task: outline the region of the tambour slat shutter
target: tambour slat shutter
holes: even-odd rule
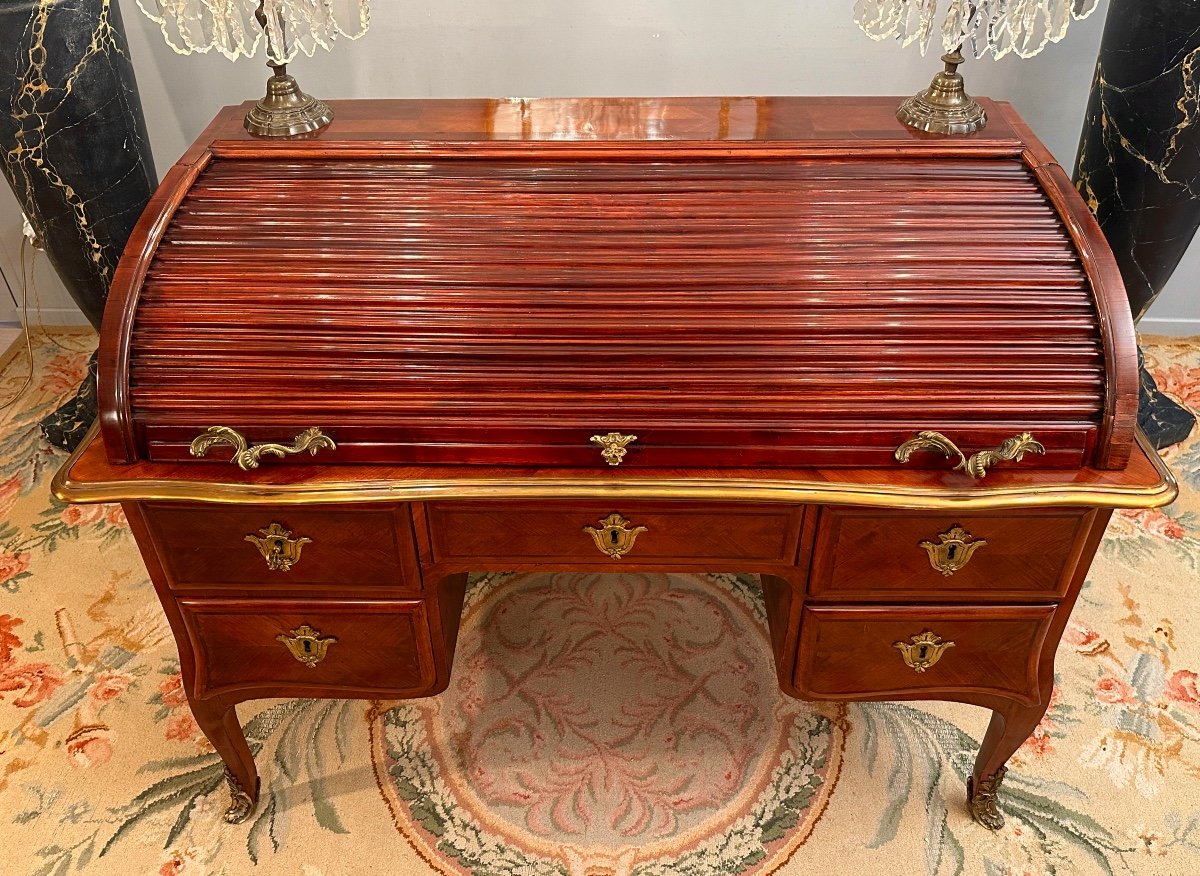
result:
[[[826,158],[675,157],[668,148],[644,158],[486,156],[359,160],[342,158],[213,159],[181,199],[144,273],[128,343],[126,404],[141,455],[151,460],[187,460],[189,442],[210,425],[231,426],[256,441],[286,441],[316,425],[338,442],[334,453],[300,454],[277,462],[483,463],[534,466],[602,465],[591,435],[613,431],[636,435],[624,466],[889,466],[897,446],[920,430],[938,429],[970,453],[1029,430],[1048,451],[1022,464],[1067,469],[1088,464],[1099,440],[1105,409],[1106,363],[1095,292],[1067,226],[1033,171],[1017,157],[834,156]],[[940,454],[919,454],[908,465],[946,466]]]

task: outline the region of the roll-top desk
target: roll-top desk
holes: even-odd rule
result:
[[[893,120],[893,99],[691,99],[342,102],[330,127],[306,139],[258,141],[240,130],[245,108],[227,108],[167,175],[138,226],[115,278],[100,343],[101,426],[56,477],[55,493],[72,502],[121,501],[178,643],[186,692],[198,722],[227,765],[234,822],[253,810],[259,779],[233,707],[246,699],[285,696],[400,698],[436,695],[448,685],[468,570],[737,571],[761,574],[780,688],[805,699],[948,699],[993,710],[968,789],[972,814],[989,828],[1003,823],[996,798],[1006,763],[1048,708],[1055,650],[1113,508],[1165,505],[1176,493],[1169,473],[1135,436],[1137,382],[1133,327],[1111,252],[1065,174],[1007,105],[986,102],[990,127],[962,139],[916,135]]]

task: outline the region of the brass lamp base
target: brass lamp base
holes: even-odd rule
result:
[[[945,135],[974,133],[986,127],[987,119],[984,109],[965,92],[963,77],[957,72],[957,68],[964,60],[960,49],[941,57],[947,68],[935,76],[930,87],[904,102],[896,112],[897,119],[909,127],[926,132]]]
[[[321,101],[302,92],[294,78],[286,73],[286,65],[272,66],[274,74],[267,80],[267,95],[245,116],[244,127],[250,134],[266,137],[284,137],[313,132],[326,126],[333,118],[333,110]]]

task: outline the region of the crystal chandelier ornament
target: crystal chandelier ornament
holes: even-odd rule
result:
[[[1094,11],[1099,0],[950,0],[943,4],[936,0],[856,0],[854,11],[855,23],[873,40],[897,39],[905,46],[917,43],[923,56],[930,46],[940,7],[945,7],[941,17],[940,32],[946,70],[936,76],[929,88],[903,103],[896,116],[909,127],[938,134],[962,134],[980,130],[986,125],[986,113],[965,91],[957,66],[964,61],[964,51],[976,59],[990,52],[997,59],[1012,53],[1026,59],[1064,38],[1072,20],[1084,19]]]
[[[159,25],[167,45],[179,54],[205,53],[215,50],[231,60],[254,56],[262,43],[273,74],[268,81],[266,95],[246,117],[246,129],[259,136],[288,136],[315,131],[329,123],[334,114],[326,104],[302,92],[293,77],[287,74],[286,66],[299,52],[311,57],[318,48],[329,50],[339,36],[357,40],[369,27],[369,0],[136,0],[144,14]]]

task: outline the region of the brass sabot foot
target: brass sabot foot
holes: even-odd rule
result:
[[[230,770],[226,768],[224,776],[230,792],[231,802],[223,815],[224,821],[230,824],[240,824],[248,819],[255,807],[259,789],[257,781],[253,796],[247,792]]]
[[[285,137],[308,133],[321,129],[330,123],[334,115],[332,109],[323,102],[301,91],[294,77],[287,74],[285,65],[273,66],[274,74],[267,80],[267,94],[247,115],[244,122],[245,129],[252,134],[265,137]]]
[[[986,127],[987,119],[984,109],[965,92],[963,77],[957,72],[957,68],[964,60],[961,51],[957,50],[942,57],[947,69],[935,75],[930,87],[902,103],[896,114],[897,119],[911,128],[930,133],[946,135],[970,134]]]
[[[982,780],[977,785],[972,777],[968,781],[968,802],[973,819],[989,830],[998,831],[1004,826],[1005,821],[998,804],[998,793],[1007,771],[1005,767],[1001,767],[993,775]]]

